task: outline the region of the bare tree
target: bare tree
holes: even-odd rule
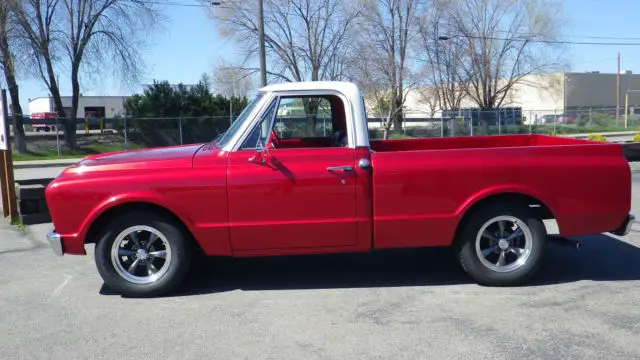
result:
[[[384,138],[388,137],[391,126],[397,131],[401,131],[402,121],[402,110],[406,99],[407,57],[409,49],[416,35],[415,26],[418,20],[417,15],[423,8],[425,1],[417,0],[360,0],[364,5],[364,10],[361,19],[361,49],[369,47],[368,55],[379,54],[368,61],[380,62],[384,69],[384,84],[391,99],[391,105],[388,113],[389,117],[384,126]]]
[[[234,99],[246,98],[254,86],[251,72],[239,66],[234,66],[224,63],[220,63],[215,69],[213,78],[214,88],[219,92],[229,98],[229,122],[232,123],[234,116]],[[237,112],[241,109],[236,109],[235,112]]]
[[[264,28],[265,48],[271,69],[266,72],[273,79],[284,81],[305,81],[338,80],[344,79],[351,28],[360,13],[361,7],[341,0],[264,0]],[[256,2],[232,0],[211,9],[210,13],[219,25],[219,30],[222,35],[234,40],[242,48],[246,62],[258,52],[258,31],[256,22],[257,6]],[[304,99],[303,104],[307,115],[306,132],[309,137],[315,132],[319,102],[317,99]],[[254,72],[259,70],[254,67],[244,67]]]
[[[420,59],[424,64],[422,73],[424,77],[422,84],[432,89],[423,91],[423,100],[433,103],[440,109],[447,109],[459,108],[466,94],[464,90],[467,79],[464,77],[464,73],[460,71],[460,64],[465,55],[464,44],[456,38],[450,38],[446,35],[451,33],[448,24],[447,12],[452,3],[444,1],[436,1],[430,12],[423,13],[419,22],[420,43],[417,47],[421,55]],[[433,97],[433,99],[426,99],[426,95]]]
[[[11,0],[18,15],[18,19],[34,51],[36,69],[49,89],[58,115],[64,119],[64,131],[67,144],[71,149],[76,148],[76,120],[80,91],[80,75],[91,77],[108,71],[117,74],[126,82],[136,83],[143,67],[139,53],[147,34],[161,17],[155,3],[141,0]],[[70,70],[72,97],[70,113],[66,114],[60,94],[56,66]]]
[[[393,72],[388,65],[388,60],[385,54],[372,47],[365,40],[358,43],[355,53],[359,56],[354,56],[349,63],[349,68],[350,80],[358,84],[362,92],[368,108],[372,111],[372,115],[383,119],[382,125],[383,131],[382,137],[386,140],[389,136],[390,130],[394,118],[402,111],[402,107],[392,106],[394,99],[392,95],[393,81]]]
[[[221,63],[215,68],[213,78],[213,83],[216,90],[229,98],[240,98],[247,97],[250,92],[255,88],[251,72],[239,66],[230,65],[225,62]]]
[[[450,37],[459,39],[464,43],[465,55],[457,65],[460,70],[459,78],[465,79],[465,93],[482,109],[493,109],[501,107],[511,90],[528,76],[557,70],[562,64],[560,46],[549,41],[554,40],[562,23],[560,2],[549,0],[463,0],[448,8],[453,32]],[[480,118],[486,133],[489,119],[484,117]]]
[[[426,87],[416,91],[419,99],[421,103],[426,104],[428,111],[428,118],[434,118],[437,111],[442,109],[441,105],[441,98],[439,89],[435,87]]]
[[[22,50],[20,46],[20,37],[13,21],[14,17],[9,7],[2,5],[0,8],[0,68],[4,74],[4,79],[7,85],[10,94],[12,120],[14,132],[13,136],[15,144],[15,151],[23,153],[27,152],[27,147],[23,123],[23,114],[19,96],[19,90],[16,78],[16,50]]]
[[[360,7],[341,0],[264,0],[264,28],[265,46],[271,69],[267,72],[271,77],[286,81],[298,81],[339,80],[343,74],[344,52],[348,45],[350,30],[355,20],[360,13]],[[258,31],[256,22],[257,6],[255,1],[251,2],[236,0],[230,0],[217,7],[210,8],[209,12],[219,25],[221,35],[237,41],[247,60],[258,53]],[[249,68],[253,71],[259,71],[255,68]]]
[[[6,0],[8,7],[15,17],[15,19],[20,28],[23,39],[29,44],[30,50],[32,56],[25,61],[35,74],[43,79],[53,99],[55,109],[59,117],[66,117],[59,91],[58,79],[55,74],[54,63],[59,46],[55,40],[56,34],[59,30],[58,24],[55,20],[55,15],[59,4],[59,0]]]

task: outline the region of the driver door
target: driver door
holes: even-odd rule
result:
[[[253,131],[244,142],[242,147],[228,155],[228,198],[231,242],[234,251],[335,247],[355,245],[357,241],[356,204],[356,189],[354,149],[344,146],[306,146],[303,138],[290,138],[285,140],[297,144],[291,148],[278,148],[277,141],[270,143],[267,149],[260,149],[267,143],[275,121],[286,117],[285,104],[291,102],[291,98],[276,98],[273,103],[260,118]],[[325,127],[317,134],[313,134],[311,144],[326,144],[332,135]],[[322,141],[323,136],[328,137],[327,142]],[[325,116],[324,124],[328,123]]]

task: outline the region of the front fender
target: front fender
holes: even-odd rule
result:
[[[84,243],[88,232],[92,224],[102,215],[106,212],[116,207],[123,205],[135,203],[145,203],[155,205],[166,209],[175,215],[189,228],[191,228],[192,222],[186,214],[186,212],[169,203],[166,199],[157,193],[145,192],[138,192],[134,193],[120,194],[108,198],[100,203],[91,210],[82,222],[76,237]]]

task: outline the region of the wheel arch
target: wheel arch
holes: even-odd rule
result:
[[[129,213],[135,213],[146,212],[155,214],[161,217],[165,217],[173,221],[184,230],[196,247],[200,250],[200,245],[183,219],[166,207],[153,202],[137,200],[133,201],[123,202],[105,209],[97,215],[93,221],[89,225],[83,240],[85,244],[96,243],[99,232],[111,221],[117,216]]]
[[[456,227],[454,239],[457,239],[459,232],[468,219],[474,215],[477,211],[481,211],[485,207],[500,203],[514,204],[520,206],[525,207],[533,211],[536,216],[543,221],[547,232],[551,234],[560,232],[553,212],[549,205],[537,197],[526,193],[513,191],[515,192],[506,192],[490,194],[477,198],[473,201],[469,202],[461,213],[460,219]]]

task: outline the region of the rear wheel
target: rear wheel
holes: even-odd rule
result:
[[[502,203],[485,207],[475,212],[462,226],[456,240],[458,261],[466,272],[479,284],[493,286],[510,286],[522,284],[530,279],[538,271],[546,250],[546,230],[541,220],[525,207],[507,203]]]
[[[174,290],[182,280],[188,270],[192,255],[188,234],[180,226],[170,219],[160,217],[154,214],[144,213],[140,214],[128,214],[115,218],[102,232],[95,249],[95,260],[99,273],[107,285],[122,295],[140,297],[158,296]]]

